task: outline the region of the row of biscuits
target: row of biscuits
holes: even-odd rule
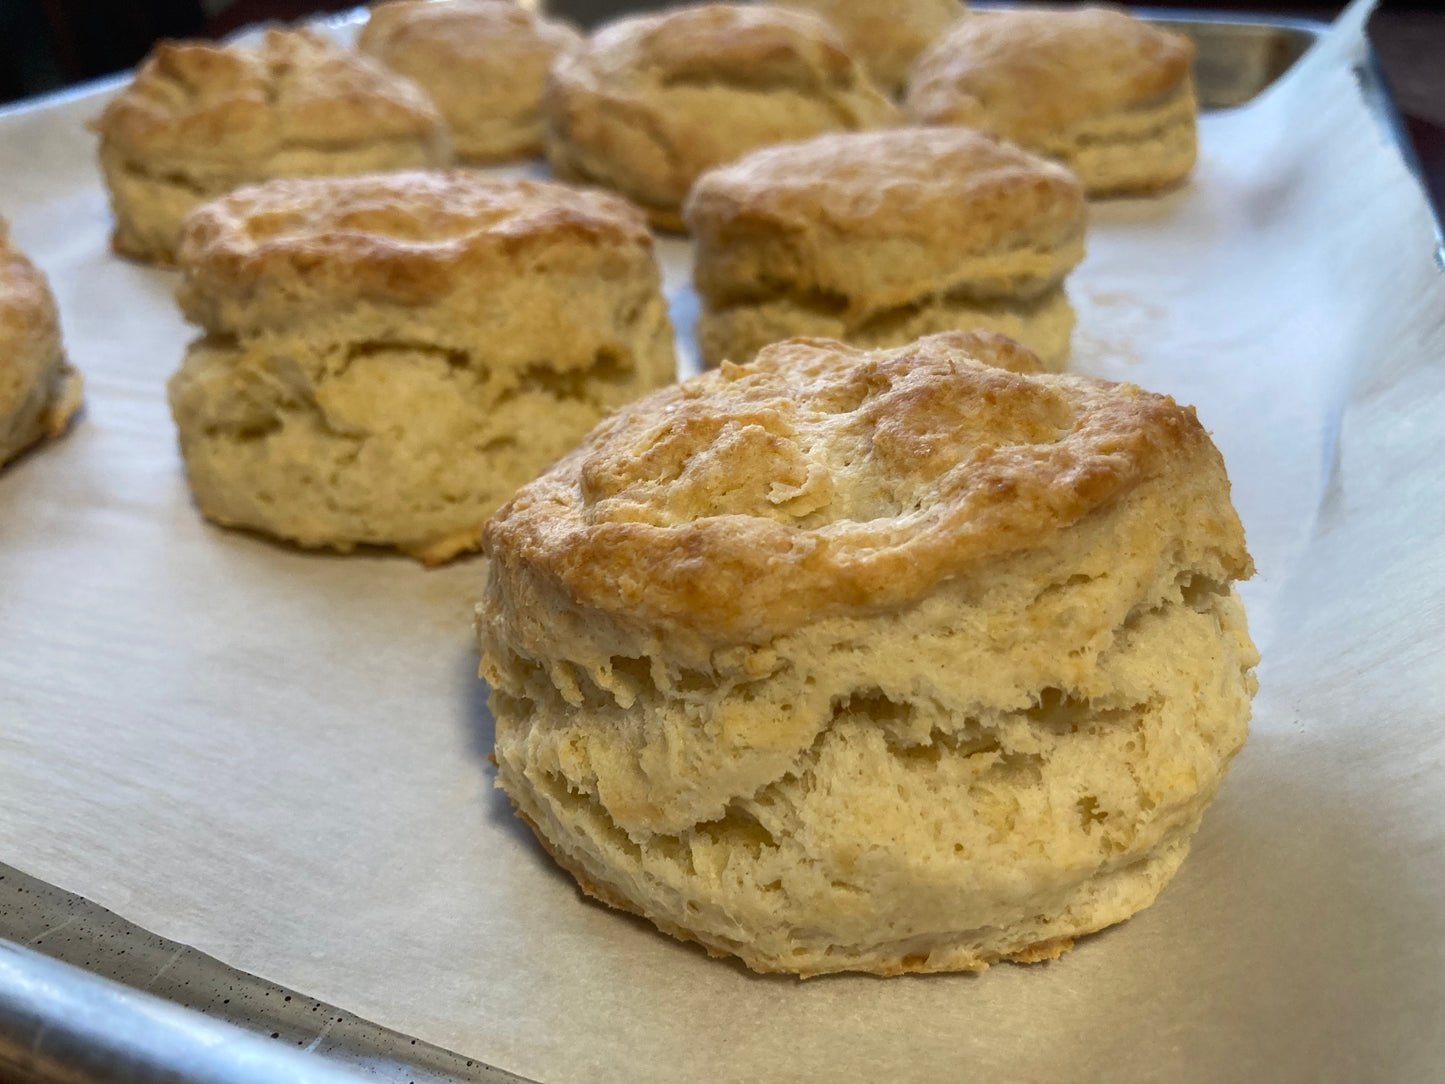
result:
[[[831,134],[759,151],[699,175],[682,212],[698,241],[695,279],[705,307],[697,333],[715,370],[675,385],[672,335],[644,211],[611,193],[455,170],[272,179],[197,203],[171,240],[183,312],[204,330],[169,385],[189,481],[206,516],[311,546],[392,545],[431,564],[480,547],[490,568],[476,626],[496,724],[498,779],[541,842],[587,893],[758,970],[899,972],[980,969],[999,959],[1042,960],[1150,903],[1173,874],[1245,734],[1256,659],[1232,583],[1252,571],[1220,456],[1190,409],[1133,387],[1053,373],[1026,347],[983,326],[1038,340],[1059,369],[1072,320],[1060,283],[1082,254],[1084,186],[1065,168],[966,127]],[[38,416],[53,429],[76,401],[54,334],[53,306]],[[282,132],[270,163],[315,148],[327,109],[315,108],[310,131],[247,111],[251,131]],[[317,105],[294,75],[267,69],[266,102]],[[310,39],[272,35],[264,50],[322,48]],[[686,85],[719,58],[694,44]]]
[[[271,31],[254,50],[163,42],[99,121],[101,159],[117,220],[114,244],[125,255],[161,262],[172,261],[180,223],[191,207],[246,183],[282,176],[338,175],[527,157],[544,149],[556,177],[614,188],[645,208],[656,227],[683,229],[682,204],[700,174],[761,147],[839,131],[865,131],[908,124],[969,125],[1068,163],[1093,195],[1154,190],[1179,181],[1194,163],[1195,144],[1190,42],[1112,10],[988,13],[952,18],[924,1],[918,33],[880,37],[890,59],[872,58],[897,76],[899,59],[941,33],[915,63],[902,109],[877,87],[836,30],[816,14],[777,6],[712,4],[619,20],[588,37],[501,0],[398,0],[378,7],[359,35],[359,51],[344,49],[311,32]],[[854,31],[873,27],[859,15]]]

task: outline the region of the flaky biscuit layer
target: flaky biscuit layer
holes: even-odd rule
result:
[[[643,206],[656,226],[681,229],[679,208],[694,179],[705,170],[761,146],[809,137],[824,131],[877,128],[898,122],[899,112],[872,83],[829,26],[815,15],[772,7],[713,4],[618,20],[595,33],[584,50],[554,66],[545,102],[547,155],[558,177],[616,188]]]
[[[1192,41],[1111,9],[1087,8],[1068,11],[1003,11],[971,15],[957,23],[921,57],[911,77],[905,105],[915,123],[977,126],[1066,162],[1078,172],[1091,196],[1153,191],[1177,182],[1192,167],[1196,107],[1189,70],[1195,50]]]
[[[1068,169],[981,132],[963,128],[900,128],[880,132],[838,133],[758,151],[701,176],[683,211],[696,242],[693,280],[703,303],[698,335],[704,361],[746,360],[765,344],[792,336],[832,337],[867,347],[901,345],[936,331],[982,327],[1013,335],[1058,368],[1067,357],[1073,316],[1059,284],[1083,256],[1086,215],[1083,187]]]
[[[172,262],[184,215],[199,204],[247,183],[275,177],[351,174],[447,164],[453,155],[444,122],[425,93],[412,82],[309,31],[269,31],[257,50],[195,42],[160,42],[131,82],[108,106],[94,125],[101,138],[100,158],[116,219],[113,245],[125,255],[162,262]]]
[[[256,529],[306,546],[348,550],[358,545],[390,545],[432,564],[475,548],[483,520],[522,483],[575,442],[608,410],[674,378],[672,332],[646,225],[638,212],[616,197],[550,183],[492,180],[478,173],[458,172],[277,181],[240,190],[193,215],[181,246],[183,308],[208,334],[192,345],[169,390],[190,482],[202,512],[219,523]]]
[[[558,56],[577,51],[582,46],[582,35],[564,23],[549,20],[508,0],[394,0],[374,6],[358,38],[358,48],[425,89],[449,125],[458,157],[467,161],[490,162],[541,155],[543,148],[540,104],[548,71]]]

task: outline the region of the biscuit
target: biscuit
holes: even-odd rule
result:
[[[1191,72],[1194,45],[1188,38],[1161,30],[1115,9],[1088,8],[1069,11],[1000,11],[966,16],[920,58],[907,88],[906,109],[916,123],[978,126],[1070,165],[1092,196],[1149,193],[1169,187],[1187,176],[1196,158],[1196,103]]]
[[[1003,337],[957,333],[873,353],[822,340],[793,340],[654,394],[614,414],[489,521],[482,539],[489,575],[477,616],[483,675],[491,685],[499,782],[550,853],[593,896],[762,972],[982,970],[997,960],[1038,961],[1148,905],[1176,870],[1247,729],[1257,658],[1232,581],[1252,573],[1221,457],[1191,410],[1137,388],[1074,375],[1010,372],[985,365],[1010,344]]]
[[[1051,368],[1063,368],[1075,317],[1063,289],[1064,277],[1084,256],[1086,209],[1082,187],[1069,170],[980,132],[962,128],[902,128],[877,132],[828,134],[811,140],[764,149],[701,176],[685,204],[684,217],[695,240],[694,283],[702,302],[696,333],[704,362],[746,361],[766,344],[795,336],[832,337],[863,346],[898,346],[939,330],[981,327],[1006,333],[1035,350]]]
[[[394,0],[374,6],[358,40],[358,48],[427,90],[450,128],[457,156],[464,161],[487,162],[541,156],[543,146],[540,105],[548,69],[558,55],[579,50],[583,37],[569,26],[542,17],[509,0]]]
[[[560,60],[553,68],[544,103],[547,155],[557,176],[617,189],[643,206],[656,227],[681,230],[680,205],[697,175],[761,146],[809,137],[826,131],[875,128],[897,123],[902,117],[843,46],[836,33],[819,16],[775,7],[714,4],[619,20],[594,33],[582,52]]]
[[[61,435],[81,403],[81,377],[64,356],[56,304],[43,274],[10,243],[7,223],[0,217],[0,465],[10,461],[39,440]]]
[[[881,88],[893,95],[901,94],[905,88],[912,66],[919,55],[945,32],[952,23],[964,14],[965,6],[960,0],[895,0],[884,5],[869,0],[779,0],[782,6],[811,11],[825,18],[838,32],[851,52],[861,61]]]
[[[177,296],[187,317],[203,329],[168,388],[188,478],[201,512],[217,523],[260,531],[301,545],[347,551],[358,545],[391,546],[433,565],[476,547],[482,522],[519,486],[584,435],[608,409],[674,379],[673,336],[645,221],[636,209],[610,194],[533,181],[501,181],[463,170],[271,181],[198,208],[186,223],[178,256],[184,279]]]
[[[112,242],[116,251],[136,259],[172,263],[183,219],[194,207],[244,184],[276,177],[341,175],[444,165],[451,161],[450,139],[440,115],[422,89],[367,57],[339,48],[310,31],[269,31],[258,48],[222,47],[203,42],[162,42],[152,51],[132,82],[104,111],[94,126],[100,137],[100,160],[116,221]]]

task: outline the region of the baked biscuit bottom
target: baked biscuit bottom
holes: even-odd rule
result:
[[[1085,256],[1082,197],[1077,227],[1060,236],[1028,239],[1004,251],[969,253],[958,244],[942,242],[936,235],[922,237],[898,231],[891,236],[864,229],[807,245],[797,229],[786,226],[734,228],[723,216],[693,204],[690,220],[697,247],[694,274],[695,287],[710,306],[717,309],[807,290],[832,307],[846,310],[855,321],[884,311],[948,297],[1023,304],[1062,285],[1067,275]]]
[[[856,346],[872,348],[905,345],[923,336],[943,331],[983,329],[1004,333],[1034,351],[1049,371],[1062,371],[1068,358],[1075,315],[1062,286],[1057,286],[1029,300],[1000,300],[946,295],[852,319],[821,304],[809,305],[782,297],[754,303],[741,303],[716,310],[705,308],[698,316],[696,335],[703,363],[714,368],[726,359],[741,364],[750,361],[761,347],[793,337],[833,338]]]
[[[221,525],[253,529],[307,547],[347,552],[359,545],[390,546],[433,566],[477,547],[481,525],[497,506],[591,428],[605,412],[672,378],[672,329],[660,297],[637,301],[625,325],[576,346],[587,358],[556,359],[521,368],[488,366],[485,350],[370,339],[322,346],[303,338],[255,337],[242,344],[224,335],[194,342],[168,388],[189,482],[201,512]]]
[[[82,401],[82,378],[78,371],[61,359],[49,367],[44,377],[36,382],[15,408],[6,416],[0,417],[0,465],[7,463],[41,440],[58,437],[64,433]]]
[[[951,582],[915,606],[874,615],[829,618],[762,644],[716,649],[708,667],[678,656],[663,639],[574,604],[550,587],[502,603],[494,576],[479,621],[484,676],[492,683],[500,785],[586,892],[762,972],[981,970],[999,959],[1052,959],[1078,936],[1122,920],[1151,902],[1181,863],[1202,814],[1246,736],[1257,659],[1237,596],[1210,545],[1176,529],[1211,505],[1201,483],[1168,476],[1144,487],[1119,514],[1093,515],[1050,550],[1022,554]],[[523,641],[511,607],[529,614]]]

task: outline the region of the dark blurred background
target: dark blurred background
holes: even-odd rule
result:
[[[133,67],[160,37],[220,37],[243,26],[268,19],[287,20],[355,7],[354,0],[71,0],[0,0],[0,103],[21,99]],[[1386,76],[1427,173],[1445,187],[1445,15],[1438,0],[1384,0],[1370,22],[1370,35],[1382,59]],[[1329,20],[1344,6],[1307,0],[1158,0],[1145,6],[1260,12]],[[547,10],[590,27],[622,12],[667,6],[664,0],[551,0]]]
[[[159,37],[218,37],[249,24],[270,19],[291,20],[315,13],[346,10],[356,5],[352,0],[0,0],[0,103],[23,98],[133,67]],[[1445,124],[1445,18],[1438,0],[1386,0],[1372,21],[1372,34],[1389,70],[1403,62],[1404,78],[1391,71],[1401,101],[1413,113],[1420,90],[1427,100],[1417,103],[1424,113]],[[1147,6],[1271,12],[1328,21],[1344,4],[1302,0],[1164,0]],[[662,0],[552,0],[547,9],[587,27],[627,11],[667,6]]]

